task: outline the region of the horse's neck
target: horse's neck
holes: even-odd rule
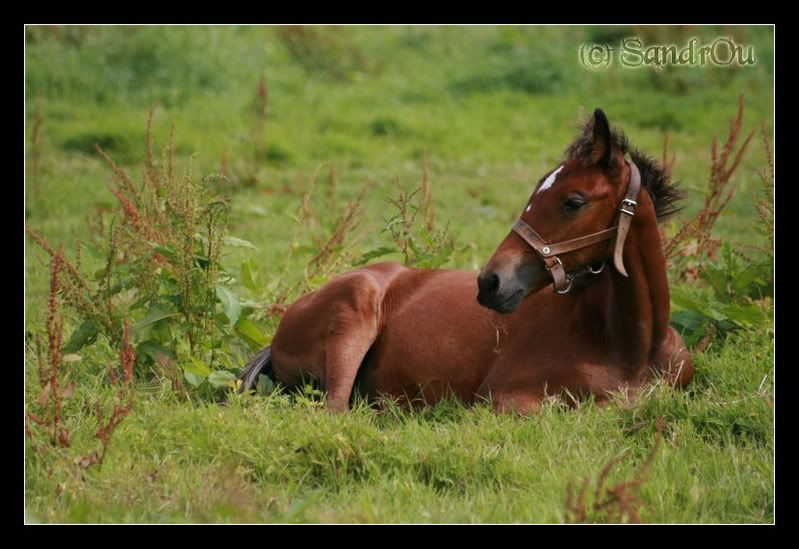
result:
[[[651,200],[644,192],[638,201],[645,207],[639,209],[640,215],[634,220],[625,245],[623,259],[629,278],[622,276],[614,268],[610,269],[610,287],[609,298],[604,301],[604,315],[608,339],[614,352],[626,367],[635,369],[649,365],[667,335],[670,303],[665,261],[663,256],[659,232]]]

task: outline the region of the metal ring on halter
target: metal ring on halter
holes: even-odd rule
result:
[[[569,292],[572,288],[572,286],[573,280],[569,277],[567,275],[567,278],[568,284],[566,288],[562,290],[554,290],[559,294],[565,294]]]
[[[561,290],[557,290],[557,288],[555,291],[560,294],[565,294],[569,292],[571,290],[572,286],[573,279],[566,274],[566,279],[568,283],[566,288]],[[563,269],[563,265],[561,261],[558,257],[554,257],[554,260],[560,265],[561,269]],[[565,273],[565,268],[564,271]]]
[[[605,264],[606,263],[602,262],[597,270],[594,270],[593,266],[589,265],[589,271],[593,274],[598,274],[602,272],[604,270]]]

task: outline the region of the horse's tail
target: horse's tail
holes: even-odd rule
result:
[[[261,374],[267,375],[275,383],[275,376],[272,361],[272,356],[271,345],[268,345],[257,354],[244,368],[239,377],[242,381],[239,391],[241,393],[255,388],[257,383],[258,377]]]

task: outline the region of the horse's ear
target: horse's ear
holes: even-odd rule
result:
[[[610,166],[612,158],[612,144],[611,133],[609,123],[605,114],[601,109],[597,108],[594,112],[593,129],[593,140],[592,161],[605,167]]]

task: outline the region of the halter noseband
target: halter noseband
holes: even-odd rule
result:
[[[624,266],[622,257],[624,244],[630,228],[631,221],[635,214],[641,184],[640,173],[634,162],[626,160],[630,170],[630,178],[625,196],[622,200],[619,209],[618,221],[613,227],[581,237],[557,243],[550,244],[537,233],[525,222],[520,217],[511,229],[530,245],[542,259],[553,278],[555,292],[566,293],[571,289],[572,279],[566,272],[558,255],[581,249],[616,236],[614,255],[614,264],[617,270],[624,276],[628,276]]]

